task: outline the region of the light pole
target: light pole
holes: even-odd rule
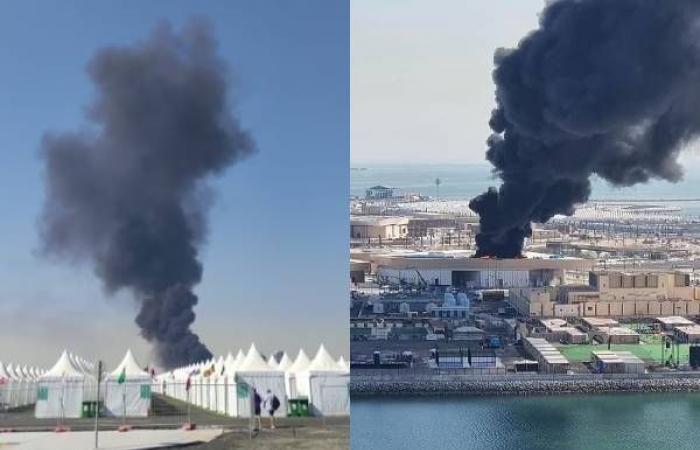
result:
[[[98,433],[99,411],[99,407],[100,387],[102,372],[102,362],[103,361],[99,360],[97,366],[97,394],[95,402],[95,412],[94,410],[95,418],[95,430],[94,428],[95,436],[95,449],[99,449],[98,438]]]

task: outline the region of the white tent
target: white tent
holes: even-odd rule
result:
[[[0,360],[0,409],[12,407],[12,395],[11,377],[6,368],[4,364]]]
[[[223,410],[219,407],[219,411],[229,416],[234,417],[238,417],[238,409],[236,375],[236,371],[245,359],[245,355],[242,350],[239,350],[235,359],[229,351],[229,353],[224,361],[224,376],[221,377],[224,385],[225,399]]]
[[[69,356],[65,349],[53,367],[42,375],[39,379],[35,414],[36,418],[55,418],[59,417],[72,418],[81,418],[83,403],[92,398],[94,402],[96,386],[93,378],[87,375],[75,365]]]
[[[111,416],[122,417],[143,417],[148,415],[151,403],[151,379],[149,374],[141,368],[130,350],[128,350],[120,363],[106,378],[104,384],[104,397],[106,413]],[[123,383],[119,382],[123,374]]]
[[[310,361],[303,349],[300,349],[298,354],[294,362],[285,372],[285,377],[286,391],[290,399],[291,398],[308,397],[308,392],[301,392],[297,382],[297,375],[306,371],[310,363]]]
[[[245,351],[244,353],[242,349],[239,349],[238,353],[237,353],[235,361],[238,367],[239,366],[243,363],[246,357]]]
[[[226,357],[224,361],[224,375],[227,376],[232,376],[235,372],[236,364],[236,360],[233,356],[231,352],[229,352]]]
[[[285,371],[292,365],[292,362],[286,352],[284,352],[282,358],[281,358],[277,368],[280,370]]]
[[[222,355],[216,360],[214,372],[210,376],[210,410],[220,413],[227,414],[228,406],[227,390],[228,382],[226,372],[226,360]],[[234,358],[229,353],[228,357]]]
[[[309,405],[312,415],[320,416],[337,415],[350,415],[349,378],[349,374],[338,367],[338,362],[333,359],[322,344],[316,355],[304,372],[297,374],[297,384],[302,384],[304,390],[309,391]]]
[[[237,368],[235,373],[237,388],[235,394],[238,417],[249,417],[251,413],[251,406],[250,401],[252,397],[252,391],[256,390],[261,397],[264,397],[268,389],[280,400],[280,407],[277,414],[282,415],[286,415],[287,409],[287,398],[285,386],[285,377],[284,372],[271,368],[256,348],[254,344],[252,344],[245,358]],[[267,411],[262,411],[262,415],[267,415]]]
[[[338,367],[342,370],[346,372],[349,372],[350,370],[349,364],[346,362],[343,356],[340,356],[339,360],[338,358]]]

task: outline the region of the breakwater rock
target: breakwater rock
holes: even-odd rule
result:
[[[353,378],[350,384],[350,391],[353,396],[379,396],[454,395],[537,395],[560,394],[589,394],[612,392],[687,392],[700,391],[700,378],[681,378],[677,377],[641,379],[637,378],[602,379],[596,378],[521,380],[495,380],[491,381],[450,379],[428,379],[412,380],[408,379],[378,380],[359,378]]]

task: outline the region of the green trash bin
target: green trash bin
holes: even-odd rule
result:
[[[308,399],[304,398],[297,398],[295,399],[289,399],[289,416],[294,417],[305,417],[309,416],[309,410]]]
[[[95,418],[96,408],[95,402],[83,402],[82,405],[81,417],[86,418]],[[101,413],[102,411],[102,403],[99,404],[100,410]],[[104,414],[100,414],[101,417]]]
[[[94,417],[94,403],[89,402],[86,402],[82,403],[82,408],[81,417],[85,418]]]

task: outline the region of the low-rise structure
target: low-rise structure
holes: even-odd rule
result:
[[[526,352],[534,359],[538,362],[539,371],[547,373],[566,373],[570,366],[569,362],[552,344],[541,338],[527,337],[523,339],[523,344]]]
[[[480,340],[484,338],[485,332],[479,328],[471,326],[463,326],[454,329],[452,333],[452,341],[469,341]]]
[[[408,234],[408,228],[409,218],[404,217],[384,216],[351,216],[350,224],[351,238],[356,239],[383,239],[387,240],[394,239],[404,239]]]
[[[588,334],[575,327],[571,326],[564,320],[556,318],[552,318],[548,319],[540,319],[540,323],[544,329],[548,340],[565,341],[572,344],[582,344],[588,342]]]
[[[696,324],[688,326],[678,326],[673,329],[674,335],[677,342],[691,344],[696,344],[700,343],[700,327]]]
[[[618,321],[614,319],[606,317],[587,317],[582,319],[582,323],[587,329],[591,330],[602,327],[615,327],[619,325]]]
[[[592,354],[592,362],[597,373],[645,373],[645,362],[630,352],[626,351],[594,351]]]
[[[611,327],[607,328],[603,327],[595,329],[596,334],[601,338],[602,342],[613,344],[638,344],[640,341],[640,335],[629,328],[617,326],[619,327]]]
[[[677,316],[667,316],[663,317],[657,317],[656,320],[661,325],[662,329],[666,331],[670,331],[677,327],[686,327],[695,325],[695,323],[688,319],[683,317]]]

